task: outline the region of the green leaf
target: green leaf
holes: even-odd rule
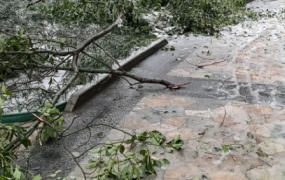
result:
[[[203,77],[210,78],[210,76],[208,75],[206,75]]]
[[[62,39],[60,39],[60,45],[59,45],[62,50],[63,50],[64,46],[64,40]]]
[[[91,161],[93,162],[97,162],[98,160],[98,158],[92,158]]]
[[[133,156],[134,156],[134,152],[128,152],[124,154],[126,155],[125,156],[129,158]]]
[[[125,175],[125,173],[126,175],[128,171],[130,167],[130,166],[125,166],[121,172],[121,173]]]
[[[125,149],[126,148],[122,145],[121,145],[119,150],[121,154],[123,154]]]
[[[11,96],[12,96],[12,92],[8,91],[6,91],[6,95]]]
[[[126,144],[130,144],[134,143],[135,139],[131,138],[133,139],[128,139],[126,142]]]
[[[196,176],[192,178],[194,179],[192,180],[198,180],[200,179]]]
[[[154,160],[154,165],[158,167],[161,167],[162,165],[161,161],[159,160]]]
[[[156,175],[156,172],[153,167],[150,156],[148,159],[147,169],[153,174]]]
[[[5,95],[7,91],[7,90],[5,85],[2,85],[2,91]]]
[[[49,83],[47,84],[52,85],[54,83],[53,78],[50,78]]]
[[[48,177],[53,178],[57,176],[57,174],[53,173],[55,174],[51,174],[46,177]]]
[[[41,175],[37,175],[33,177],[32,180],[41,180],[42,179]]]
[[[24,33],[24,29],[21,28],[18,32],[18,35],[22,36]]]
[[[97,148],[96,149],[92,149],[88,152],[94,153],[97,153],[101,151],[102,148]]]
[[[49,117],[50,115],[51,114],[47,113],[44,112],[43,114],[44,116]]]
[[[146,149],[142,149],[142,151],[141,149],[139,153],[143,156],[146,156],[144,155],[148,152],[147,151]]]
[[[129,169],[129,178],[132,179],[133,178],[134,170],[134,165],[131,165]]]
[[[90,178],[96,178],[101,175],[99,174],[101,173],[96,172],[98,173],[95,173],[91,175],[90,174]]]
[[[159,143],[157,142],[155,138],[151,138],[151,140],[152,144],[160,146],[159,145]]]
[[[226,153],[229,152],[229,146],[227,145],[223,145],[222,148],[222,152]]]
[[[61,173],[61,170],[58,170],[54,173],[56,174]]]
[[[27,146],[31,146],[31,141],[26,137],[24,137],[21,142],[22,142],[23,145],[27,148],[29,147]]]
[[[134,173],[136,177],[136,178],[140,179],[141,176],[139,170],[138,169],[134,167]]]
[[[180,150],[183,144],[172,144],[173,147],[178,150],[179,148]]]
[[[86,170],[87,169],[91,169],[96,167],[98,163],[99,162],[95,162],[93,163],[89,163],[85,165]]]
[[[166,164],[170,164],[170,162],[166,159],[165,158],[161,160],[164,162],[162,163]]]
[[[60,113],[58,109],[54,108],[50,109],[48,111],[49,114],[56,114]]]
[[[48,103],[47,102],[44,106],[44,107],[49,108],[53,107],[52,106],[52,104]]]
[[[173,144],[175,144],[179,139],[180,141],[180,135],[176,135],[173,140]]]
[[[13,172],[13,177],[18,180],[20,180],[22,174],[16,166],[14,173]]]
[[[109,139],[108,142],[107,140],[105,144],[108,145],[112,145],[112,143]]]
[[[166,148],[166,150],[168,153],[172,153],[174,149],[172,148]]]
[[[7,68],[5,69],[7,73],[12,73],[12,70],[9,68]]]

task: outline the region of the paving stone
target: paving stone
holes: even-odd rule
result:
[[[142,102],[142,107],[147,107],[152,108],[157,107],[161,107],[170,105],[170,101],[168,100],[156,98],[157,99],[150,99],[146,100],[143,104]]]
[[[229,117],[224,117],[226,118],[222,117],[215,117],[211,119],[216,122],[221,123],[223,122],[223,125],[228,125],[229,126],[238,124],[240,122],[237,122],[233,119],[235,118]]]
[[[244,175],[240,174],[236,174],[229,172],[215,172],[217,173],[210,174],[208,175],[209,179],[214,180],[247,180],[247,179]]]
[[[126,119],[122,122],[121,127],[123,128],[132,129],[134,130],[140,128],[149,126],[150,124],[147,120],[139,119],[141,120],[133,119]]]
[[[184,69],[173,69],[175,70],[171,70],[168,74],[169,76],[173,76],[186,77],[190,77],[191,73]]]
[[[185,117],[179,116],[181,117],[171,116],[163,116],[161,122],[162,123],[178,127],[180,127],[184,125],[186,121]]]
[[[176,97],[174,95],[174,97],[170,99],[172,105],[175,106],[180,106],[185,107],[190,105],[194,103],[193,100],[188,99],[190,98],[178,97],[180,96]]]
[[[160,132],[165,135],[166,135],[171,131],[173,131],[177,129],[177,127],[166,124],[152,124],[146,127],[142,127],[144,128],[138,127],[138,130],[137,128],[136,133],[139,133],[143,131],[151,131],[155,130]]]
[[[134,109],[136,110],[144,108],[147,108],[162,107],[171,105],[171,102],[170,101],[172,97],[171,96],[167,94],[164,94],[159,96],[153,97],[144,97],[140,102],[138,105],[138,106],[139,107]]]
[[[249,180],[283,180],[285,179],[284,170],[282,170],[278,167],[272,166],[274,167],[266,167],[262,166],[253,169],[247,172],[247,177],[251,179]]]
[[[166,170],[164,177],[166,179],[182,179],[180,180],[185,179],[189,179],[193,177],[194,176],[198,176],[200,173],[199,168],[197,166],[190,164],[185,164],[185,165],[174,167],[170,169]]]
[[[189,110],[185,110],[185,115],[190,116],[194,116],[203,117],[210,118],[211,117],[209,111],[203,111]]]
[[[250,129],[253,131],[256,136],[261,137],[269,138],[270,136],[270,132],[269,128],[263,125],[257,124],[252,124],[254,125],[250,125]]]
[[[167,138],[172,139],[177,135],[180,135],[180,138],[185,141],[185,140],[196,139],[202,136],[198,134],[199,132],[195,130],[188,128],[183,128],[181,129],[172,131],[167,133]]]
[[[105,142],[106,140],[115,141],[119,141],[125,139],[123,138],[127,138],[131,137],[129,135],[124,133],[124,132],[114,129],[110,130],[106,138],[107,139],[102,141]],[[132,134],[132,131],[128,129],[120,128],[120,129]]]
[[[285,151],[285,140],[281,139],[269,139],[259,144],[258,147],[260,147],[263,152],[267,154],[272,154]]]
[[[285,151],[281,152],[280,152],[273,154],[271,159],[271,161],[272,159],[271,164],[279,165],[281,167],[285,167]]]

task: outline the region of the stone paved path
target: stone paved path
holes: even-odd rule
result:
[[[211,38],[203,44],[189,50],[188,56],[184,58],[167,72],[167,76],[174,77],[209,79],[208,83],[204,84],[201,90],[209,93],[208,99],[179,94],[179,90],[175,92],[171,91],[158,91],[145,93],[144,97],[122,118],[118,127],[134,133],[146,130],[157,130],[163,133],[169,139],[179,134],[185,143],[182,151],[173,153],[153,156],[166,158],[172,163],[166,166],[165,170],[157,169],[159,175],[146,177],[145,179],[170,180],[183,180],[197,177],[202,180],[285,180],[285,109],[283,109],[285,100],[285,37],[284,20],[275,18],[261,20],[257,22],[249,22],[231,27],[231,31],[224,31],[221,39]],[[284,5],[283,1],[275,1],[255,2],[251,6],[269,7],[279,11]],[[108,139],[114,141],[119,139],[123,136],[117,130],[112,130],[104,140]],[[80,171],[77,167],[70,175],[81,179]],[[219,149],[228,144],[231,150],[225,154]],[[196,42],[198,37],[188,37],[188,43]],[[84,166],[92,154],[79,162]],[[203,63],[209,63],[202,68],[197,67]],[[262,156],[258,156],[257,152],[262,152]]]

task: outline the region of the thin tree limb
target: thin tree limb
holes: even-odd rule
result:
[[[121,69],[123,72],[124,70],[119,63],[111,54],[98,44],[96,43],[94,43],[95,45],[105,52],[105,54],[109,57],[118,65],[119,69]]]

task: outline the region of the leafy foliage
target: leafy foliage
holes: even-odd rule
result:
[[[52,104],[45,104],[45,106],[37,111],[42,114],[45,122],[42,128],[41,139],[42,141],[46,141],[50,139],[50,138],[57,139],[58,137],[57,133],[61,131],[62,131],[64,120],[64,119],[61,115],[59,110],[51,105]]]
[[[169,1],[168,6],[167,6],[173,17],[172,21],[173,25],[178,25],[184,29],[184,32],[187,31],[209,35],[217,35],[222,27],[229,25],[236,24],[249,18],[256,19],[258,14],[245,8],[245,0],[175,0],[173,1]]]
[[[167,0],[141,0],[137,1],[127,0],[118,0],[110,1],[98,0],[95,2],[97,3],[83,0],[75,1],[66,0],[62,1],[54,1],[50,4],[46,3],[40,7],[46,13],[47,13],[49,17],[55,18],[59,21],[66,23],[77,22],[86,23],[103,24],[112,22],[120,12],[125,12],[125,26],[124,31],[130,30],[138,34],[151,33],[152,29],[148,22],[143,18],[143,14],[147,14],[152,11],[163,11],[163,14],[170,12],[170,16],[163,21],[170,21],[170,25],[175,27],[172,33],[176,34],[179,33],[178,29],[183,29],[185,33],[187,31],[209,35],[217,35],[222,27],[229,25],[236,24],[249,18],[253,19],[257,19],[259,13],[257,13],[245,8],[245,0],[175,0],[171,1]],[[163,15],[162,16],[160,20],[164,19]]]
[[[178,150],[182,148],[183,142],[178,134],[174,139],[167,143],[165,143],[165,139],[164,135],[159,132],[154,130],[155,131],[143,131],[137,135],[133,135],[131,138],[121,142],[114,142],[108,141],[100,147],[90,150],[91,153],[95,153],[99,156],[90,160],[90,161],[86,166],[87,169],[95,169],[95,171],[90,177],[102,180],[111,178],[112,179],[120,179],[124,180],[133,179],[140,179],[148,174],[152,174],[156,175],[155,167],[161,168],[164,164],[168,164],[170,163],[166,158],[160,159],[152,156],[153,153],[150,149],[150,145],[157,147],[159,147],[165,151],[171,153],[174,149]]]
[[[31,43],[27,36],[24,35],[24,31],[25,30],[21,29],[18,31],[18,35],[10,36],[2,36],[2,38],[0,38],[0,52],[11,51],[22,51],[29,50],[31,47]],[[30,57],[26,55],[17,55],[13,56],[4,54],[0,54],[0,60],[1,58],[0,65],[0,80],[3,81],[10,75],[12,74],[12,70],[11,67],[20,66],[27,66],[27,63],[30,62]]]
[[[11,150],[7,151],[6,148],[10,146],[12,141],[17,138],[21,139],[20,140],[20,143],[27,149],[30,145],[31,147],[31,142],[26,135],[26,129],[17,125],[9,124],[1,124],[0,122],[0,160],[1,164],[0,171],[0,179],[6,180],[11,179],[19,180],[24,177],[22,171],[18,165],[14,162],[13,158],[15,155],[13,150]]]

